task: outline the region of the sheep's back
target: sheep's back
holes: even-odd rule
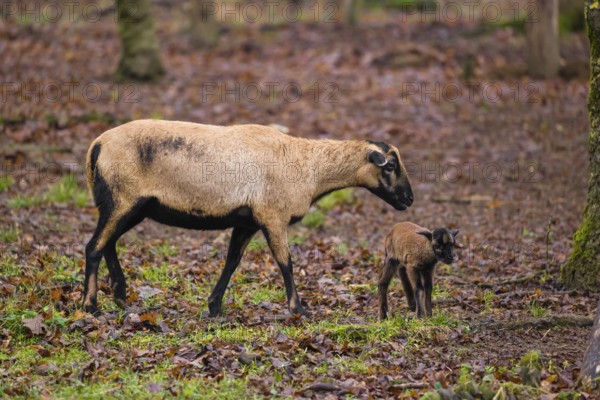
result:
[[[179,210],[199,210],[208,214],[218,214],[237,207],[262,203],[271,198],[276,201],[275,190],[282,200],[292,196],[286,192],[285,177],[282,183],[281,169],[296,162],[295,153],[285,149],[294,148],[294,138],[269,127],[257,125],[242,125],[226,127],[171,121],[140,120],[119,126],[104,133],[95,141],[101,145],[97,166],[109,184],[126,202],[141,197],[155,197],[163,204]],[[296,182],[296,189],[303,182]]]

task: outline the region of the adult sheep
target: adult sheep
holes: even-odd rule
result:
[[[97,276],[99,263],[104,255],[108,267],[115,301],[121,308],[126,306],[126,281],[116,253],[116,243],[120,236],[147,218],[168,225],[200,230],[209,230],[233,228],[225,266],[208,300],[210,316],[220,315],[223,295],[249,241],[258,230],[262,230],[283,276],[290,313],[309,315],[301,304],[295,286],[287,236],[287,226],[302,219],[313,202],[329,192],[346,187],[365,187],[398,210],[404,210],[414,202],[411,186],[397,149],[384,143],[359,140],[312,140],[290,136],[270,127],[257,125],[215,126],[173,121],[137,120],[106,131],[93,142],[88,152],[86,166],[87,181],[99,212],[98,226],[86,247],[84,310],[97,314]]]

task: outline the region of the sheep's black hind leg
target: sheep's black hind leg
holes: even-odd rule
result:
[[[119,238],[135,226],[142,222],[145,217],[140,213],[140,209],[143,204],[138,202],[133,210],[121,217],[116,224],[115,230],[111,236],[104,249],[104,255],[110,277],[110,284],[113,291],[113,298],[116,304],[121,308],[126,308],[126,279],[119,261],[116,250],[116,244]]]
[[[97,246],[98,238],[104,228],[104,224],[100,223],[97,228],[91,239],[86,246],[86,257],[85,276],[83,298],[83,306],[85,311],[96,315],[98,314],[97,301],[97,277],[99,264],[103,255],[102,249],[98,249]]]
[[[126,279],[119,262],[116,250],[116,239],[108,243],[104,251],[104,255],[110,275],[110,284],[113,291],[113,297],[116,304],[121,308],[126,308]]]
[[[100,214],[97,228],[92,238],[86,247],[86,261],[84,291],[84,310],[95,315],[98,315],[97,300],[97,291],[98,287],[97,282],[99,264],[102,256],[106,257],[108,267],[113,285],[116,278],[123,278],[117,280],[123,284],[119,287],[119,299],[125,301],[125,281],[123,273],[116,256],[116,242],[119,237],[138,223],[144,218],[140,216],[140,210],[145,202],[142,198],[130,210],[119,217],[111,210],[105,211],[103,207],[99,207]]]
[[[215,317],[222,314],[222,299],[231,277],[237,268],[244,252],[249,242],[258,229],[252,229],[234,228],[232,234],[229,247],[225,266],[211,294],[208,299],[209,313],[210,317]]]

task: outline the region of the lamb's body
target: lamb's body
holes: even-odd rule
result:
[[[379,180],[380,167],[367,160],[371,152],[381,153],[383,145],[359,141],[311,140],[289,136],[269,127],[257,125],[243,125],[226,127],[170,121],[140,120],[119,126],[100,135],[90,147],[87,160],[87,179],[100,213],[98,227],[86,250],[87,259],[85,308],[95,312],[95,284],[97,265],[102,255],[106,256],[116,301],[123,306],[125,302],[125,279],[113,249],[119,236],[146,218],[170,225],[201,230],[234,228],[225,269],[209,300],[211,315],[220,313],[222,296],[231,275],[236,268],[247,243],[259,229],[263,230],[284,277],[290,308],[295,312],[304,312],[296,293],[287,243],[286,226],[302,218],[316,199],[333,190],[351,186],[364,186],[401,210],[412,203],[410,185],[396,149],[386,145],[390,159],[396,159],[398,179],[389,185]]]
[[[383,270],[380,277],[378,290],[380,306],[379,315],[381,320],[386,318],[388,309],[387,292],[393,276],[397,274],[401,280],[409,308],[413,311],[417,310],[417,317],[432,316],[432,298],[433,276],[435,265],[440,259],[448,263],[452,262],[452,248],[458,246],[453,239],[459,231],[451,231],[444,228],[439,228],[432,232],[428,229],[410,222],[403,222],[395,225],[385,239],[385,251],[386,257]]]

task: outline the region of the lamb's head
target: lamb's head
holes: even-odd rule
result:
[[[459,232],[458,230],[450,230],[446,228],[436,228],[433,232],[429,231],[419,231],[417,233],[427,238],[431,242],[433,250],[437,259],[447,264],[450,264],[454,261],[453,248],[463,248],[463,246],[457,243],[455,238]]]
[[[404,210],[412,205],[414,198],[409,178],[402,162],[397,148],[382,142],[369,142],[367,152],[367,158],[368,162],[361,173],[361,178],[364,187],[383,200],[398,210]]]

